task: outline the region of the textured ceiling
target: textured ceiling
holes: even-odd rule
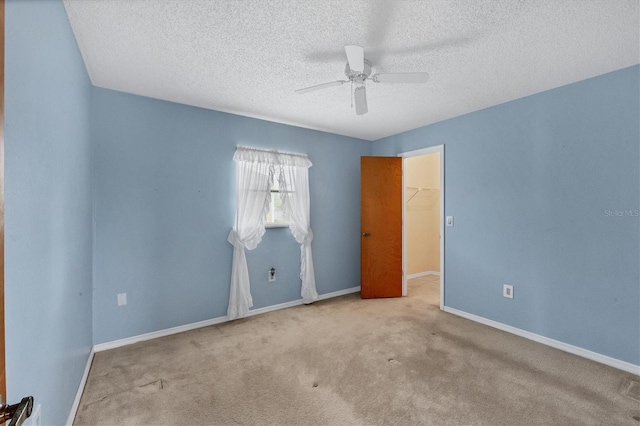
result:
[[[415,0],[318,0],[65,0],[64,4],[91,79],[95,86],[370,140],[373,140],[640,63],[639,0]],[[345,57],[343,45],[362,45],[376,72],[429,72],[430,80],[423,85],[367,84],[368,114],[357,117],[351,105],[349,84],[302,95],[293,94],[296,89],[344,78]]]

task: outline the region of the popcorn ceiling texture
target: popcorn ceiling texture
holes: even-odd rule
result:
[[[423,1],[345,0],[341,1],[241,0],[230,1],[198,0],[64,0],[64,4],[91,79],[95,86],[370,140],[377,139],[640,63],[639,0],[550,0],[528,1],[502,0],[445,0]],[[367,84],[368,115],[356,116],[351,104],[349,84],[303,95],[296,95],[293,90],[344,78],[344,44],[362,45],[376,72],[429,72],[431,77],[426,85]]]

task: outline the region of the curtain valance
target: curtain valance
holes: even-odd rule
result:
[[[273,150],[267,150],[251,147],[240,146],[236,150],[233,159],[238,162],[260,163],[264,163],[276,165],[284,165],[310,168],[312,164],[307,155],[298,153],[284,152]]]

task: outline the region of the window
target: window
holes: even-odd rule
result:
[[[265,228],[284,227],[289,227],[289,222],[283,209],[283,201],[280,186],[280,171],[277,167],[273,178],[274,182],[271,188],[270,208],[266,218]]]
[[[289,223],[286,217],[282,208],[282,200],[281,195],[279,190],[272,188],[271,191],[271,195],[270,208],[266,218],[265,227],[269,228],[274,227],[288,227]]]

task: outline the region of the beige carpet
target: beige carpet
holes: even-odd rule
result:
[[[410,280],[408,298],[363,301],[356,294],[252,317],[96,354],[75,421],[76,425],[135,425],[262,424],[316,425],[381,424],[408,425],[422,424],[547,425],[640,425],[640,403],[624,394],[631,381],[640,381],[639,377],[439,311],[438,277]]]

